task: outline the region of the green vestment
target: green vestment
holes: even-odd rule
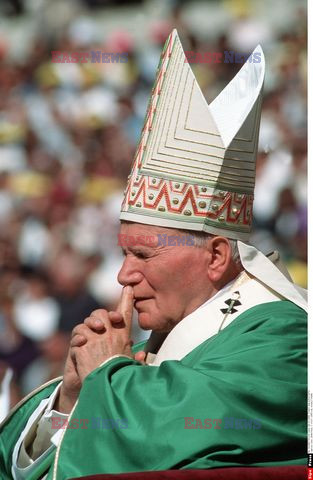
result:
[[[256,306],[239,315],[228,327],[202,343],[180,361],[167,360],[158,367],[142,365],[134,360],[123,357],[113,359],[95,370],[86,377],[76,406],[71,415],[72,425],[80,428],[67,428],[58,449],[54,477],[52,464],[55,451],[47,463],[51,463],[48,478],[60,480],[89,474],[174,469],[204,469],[218,467],[249,465],[258,466],[297,465],[306,463],[306,313],[290,301],[277,301]],[[55,386],[51,385],[26,402],[4,425],[1,432],[1,480],[11,479],[10,468],[13,448],[30,415],[43,397],[48,397]],[[107,419],[116,420],[115,428],[107,428]],[[32,478],[37,479],[42,474],[42,470]],[[185,428],[187,424],[199,428]],[[195,420],[185,420],[190,416]]]

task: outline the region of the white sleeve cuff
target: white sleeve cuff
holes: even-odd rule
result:
[[[70,415],[63,413],[57,411],[52,408],[55,402],[57,396],[61,387],[61,383],[60,383],[49,399],[47,406],[43,414],[38,423],[36,435],[33,440],[33,444],[31,448],[31,456],[32,460],[38,459],[42,454],[44,452],[53,444],[56,446],[58,445],[58,440],[62,434],[62,430],[61,430],[63,422],[59,420],[66,420]]]
[[[113,359],[122,357],[122,358],[124,357],[130,359],[132,359],[133,361],[134,358],[127,355],[121,354],[118,354],[114,355],[105,360],[102,364],[100,364],[98,368],[103,366],[107,363]]]
[[[61,385],[60,383],[55,389],[49,398],[42,400],[37,408],[30,417],[15,446],[12,458],[12,475],[15,480],[26,480],[39,463],[49,454],[51,450],[55,448],[51,441],[51,437],[55,434],[56,430],[52,428],[52,417],[67,418],[68,415],[54,411],[52,407],[59,392]],[[26,451],[30,449],[30,454]]]

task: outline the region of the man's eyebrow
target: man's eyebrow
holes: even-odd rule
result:
[[[136,255],[136,254],[141,253],[149,254],[154,252],[155,250],[155,248],[151,245],[127,245],[127,247],[121,247],[123,256],[126,256],[127,252],[128,251]]]
[[[133,246],[129,246],[128,249],[133,253],[143,252],[147,252],[154,251],[152,250],[154,249],[147,245],[137,245]]]
[[[144,253],[152,252],[154,249],[147,245],[136,245],[132,246],[128,246],[126,251],[125,247],[121,247],[122,253],[125,257],[128,249],[131,253],[137,254],[135,253],[146,252]]]

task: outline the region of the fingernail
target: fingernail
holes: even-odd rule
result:
[[[95,321],[95,325],[98,327],[103,326],[103,322],[101,320],[97,319]]]

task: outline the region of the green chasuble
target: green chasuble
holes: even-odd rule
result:
[[[221,332],[205,341],[180,361],[164,361],[159,367],[147,366],[125,357],[115,358],[93,371],[85,380],[69,424],[74,428],[66,428],[49,471],[48,478],[60,480],[91,474],[174,469],[202,469],[242,465],[265,466],[306,464],[306,313],[290,301],[277,301],[253,307],[240,315]],[[13,448],[29,416],[41,398],[51,393],[51,386],[37,394],[15,413],[1,431],[2,468],[2,480],[11,479],[10,468]]]

